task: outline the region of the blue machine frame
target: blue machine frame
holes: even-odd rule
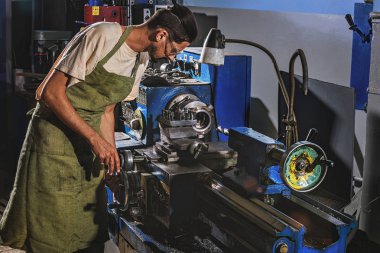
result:
[[[209,84],[198,84],[194,85],[171,86],[149,87],[144,85],[140,85],[139,97],[137,101],[138,108],[144,116],[144,121],[145,128],[141,142],[135,142],[137,146],[147,145],[151,145],[160,140],[160,132],[158,122],[158,120],[166,106],[173,98],[181,94],[191,94],[197,96],[200,100],[206,104],[211,104],[211,93]],[[125,124],[125,132],[131,136],[135,136],[134,131]],[[129,148],[136,145],[128,146]]]
[[[205,64],[201,64],[200,71],[200,76],[196,75],[193,70],[188,71],[192,77],[203,82],[211,83],[214,97],[213,98],[216,112],[217,124],[225,128],[229,128],[241,126],[249,126],[250,97],[251,91],[251,56],[232,54],[226,53],[224,66],[216,66]],[[177,56],[177,59],[186,62],[190,62],[199,61],[201,50],[201,48],[189,48]],[[229,139],[220,133],[220,141],[226,141]]]
[[[225,128],[229,128],[249,125],[250,94],[251,86],[251,56],[226,54],[224,66],[217,67],[206,64],[199,64],[200,68],[199,73],[195,73],[194,69],[186,70],[182,70],[201,83],[155,87],[148,87],[144,85],[140,85],[140,93],[137,102],[138,107],[146,119],[146,129],[145,136],[141,141],[130,140],[133,147],[145,145],[151,145],[160,139],[157,119],[161,114],[164,107],[174,96],[185,93],[189,93],[198,96],[203,103],[212,104],[215,108],[217,122],[215,123]],[[177,56],[177,60],[190,64],[199,61],[201,48],[189,48]],[[227,136],[213,132],[212,135],[221,141],[228,141]],[[125,132],[132,136],[135,136],[134,132],[125,124]]]
[[[252,130],[241,126],[248,126],[249,121],[251,57],[238,55],[227,55],[225,59],[225,65],[221,67],[215,67],[210,65],[198,63],[198,67],[182,70],[201,83],[153,87],[141,85],[138,102],[138,106],[146,120],[146,129],[145,136],[137,145],[144,146],[153,145],[160,137],[158,119],[165,107],[175,96],[186,93],[193,94],[206,104],[214,103],[217,119],[217,124],[239,134],[243,134],[247,140],[243,142],[235,140],[235,144],[243,145],[242,152],[248,152],[250,138],[259,138],[255,135],[251,135]],[[307,229],[302,225],[296,229],[289,224],[283,229],[276,231],[272,248],[273,253],[278,252],[280,245],[286,245],[288,252],[307,253],[322,253],[345,252],[348,234],[357,227],[356,221],[347,216],[327,207],[321,207],[321,211],[311,204],[305,202],[304,208],[312,212],[323,212],[336,229],[339,237],[336,242],[322,249],[317,249],[304,244],[304,238]],[[108,212],[114,224],[114,231],[110,231],[113,236],[119,235],[129,242],[139,252],[151,252],[152,247],[165,252],[170,252],[175,250],[166,245],[147,234],[134,222],[130,222],[119,215],[118,210],[108,206]],[[292,194],[289,188],[285,186],[281,179],[278,166],[270,166],[264,171],[274,184],[265,186],[264,195],[281,195],[288,199],[296,199],[303,202],[296,194]],[[178,55],[177,59],[183,63],[197,63],[200,57],[200,49],[190,49]],[[115,203],[112,192],[107,187],[107,196],[109,205]],[[264,139],[270,144],[283,146],[283,144],[272,139]],[[126,126],[125,131],[134,137],[133,131]],[[220,141],[228,141],[228,136],[220,136]],[[256,150],[261,150],[265,156],[266,150],[255,146]],[[133,145],[127,146],[132,149],[138,147]],[[251,150],[246,154],[249,158]],[[230,135],[230,139],[237,138]],[[116,238],[111,238],[116,242]]]

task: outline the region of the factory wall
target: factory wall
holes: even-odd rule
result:
[[[350,82],[351,55],[352,45],[352,33],[349,29],[343,14],[323,14],[313,13],[279,12],[252,10],[218,8],[190,7],[193,11],[218,16],[218,26],[227,38],[246,39],[262,44],[274,54],[281,70],[287,71],[290,58],[293,52],[298,48],[304,49],[307,57],[309,69],[309,77],[323,81],[345,86],[349,86]],[[277,102],[278,86],[272,63],[266,55],[252,47],[236,44],[227,44],[225,50],[234,52],[252,55],[251,120],[251,125],[254,129],[263,132],[272,137],[277,137],[277,126],[278,109]],[[362,171],[365,142],[365,130],[366,114],[362,111],[356,111],[355,129],[356,137],[355,149],[354,176],[360,176]],[[301,74],[300,65],[297,61],[296,74]]]

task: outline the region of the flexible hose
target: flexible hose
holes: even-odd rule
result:
[[[305,95],[307,95],[308,91],[308,67],[305,54],[304,54],[303,50],[299,49],[297,49],[293,54],[290,60],[289,65],[289,76],[291,87],[290,103],[288,105],[288,112],[287,119],[290,123],[293,129],[292,130],[293,132],[291,137],[289,137],[293,140],[289,140],[290,145],[298,141],[298,130],[296,118],[294,111],[295,89],[295,84],[294,67],[295,61],[299,55],[301,61],[303,81],[302,86],[304,94]]]
[[[283,95],[287,107],[289,107],[289,97],[283,80],[281,76],[279,68],[275,58],[271,52],[268,49],[261,45],[257,43],[245,40],[235,39],[225,39],[225,42],[232,43],[237,43],[249,45],[257,48],[261,50],[268,55],[272,62],[274,66],[277,77],[281,91]]]

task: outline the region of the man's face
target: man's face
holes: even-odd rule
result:
[[[171,40],[170,39],[168,33],[164,30],[165,31],[161,33],[157,33],[156,38],[156,42],[152,43],[151,47],[148,50],[150,57],[153,59],[167,58],[168,60],[173,61],[178,53],[179,53],[191,44],[189,42],[185,42],[177,43]]]

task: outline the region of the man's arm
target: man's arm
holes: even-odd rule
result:
[[[59,119],[74,131],[85,139],[90,145],[93,151],[100,161],[108,166],[110,175],[112,174],[115,167],[119,173],[120,169],[120,160],[114,144],[109,143],[102,137],[85,121],[79,115],[71,104],[66,95],[66,85],[68,81],[68,77],[63,73],[54,69],[44,81],[46,81],[46,85],[43,93],[42,94],[42,100],[56,115]]]
[[[112,105],[107,106],[104,113],[101,118],[100,128],[101,136],[108,142],[114,146],[116,146],[115,141],[115,137],[114,132],[115,128],[115,124],[114,109],[116,104],[112,104]]]

